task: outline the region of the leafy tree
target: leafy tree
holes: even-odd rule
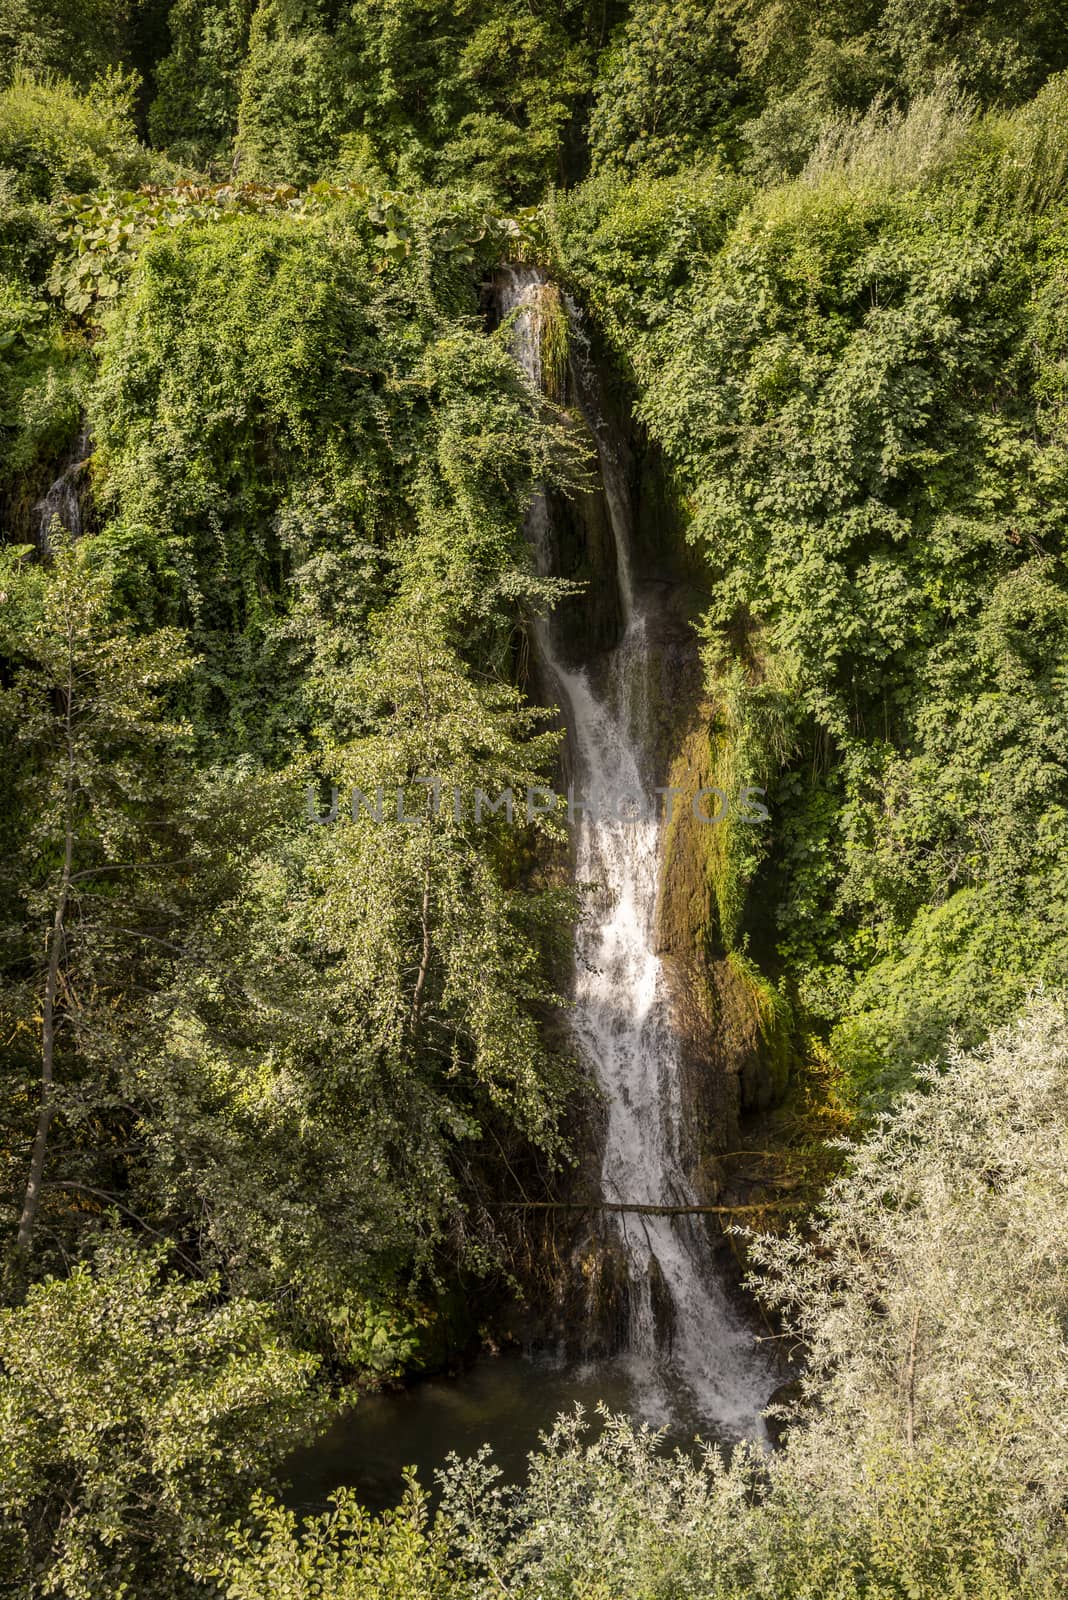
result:
[[[248,59],[242,78],[239,143],[250,176],[294,179],[320,172],[339,158],[343,137],[367,143],[366,158],[401,183],[472,181],[499,194],[531,201],[561,169],[576,103],[589,85],[589,51],[585,40],[601,7],[531,8],[511,0],[466,0],[459,6],[439,0],[359,0],[334,22],[327,7],[263,0],[254,18]]]
[[[528,881],[540,832],[522,817],[526,783],[544,783],[556,745],[509,684],[520,609],[547,603],[556,589],[533,576],[518,527],[534,479],[568,482],[575,470],[573,445],[525,384],[504,344],[469,323],[463,217],[413,214],[411,255],[379,256],[380,227],[356,199],[294,217],[239,217],[181,231],[146,248],[130,295],[110,324],[93,410],[114,517],[105,534],[130,602],[185,621],[203,658],[188,701],[203,765],[203,788],[183,822],[200,844],[196,915],[157,994],[141,1045],[130,1050],[138,1158],[128,1178],[137,1214],[195,1228],[199,1250],[236,1288],[276,1302],[345,1362],[386,1371],[409,1353],[439,1261],[460,1255],[484,1267],[493,1256],[494,1230],[463,1215],[484,1186],[482,1141],[519,1159],[559,1153],[557,1123],[572,1082],[566,1061],[543,1045],[536,1021],[556,1000],[566,898]],[[315,773],[338,787],[343,814],[353,785],[387,794],[385,816],[319,828],[305,818],[304,786]],[[420,774],[438,778],[444,795],[441,818],[413,828],[392,813],[398,783],[414,810]],[[476,785],[494,797],[509,782],[517,787],[517,827],[471,814]],[[452,788],[464,792],[463,816],[453,817]]]
[[[19,1251],[31,1250],[42,1196],[52,1122],[64,1112],[69,1128],[84,1119],[95,1094],[87,1064],[106,1056],[111,1010],[125,987],[130,938],[138,937],[147,881],[165,869],[174,843],[156,809],[166,775],[163,763],[153,773],[142,760],[146,747],[172,753],[183,731],[160,715],[159,692],[189,669],[180,636],[171,629],[135,637],[114,616],[109,574],[89,543],[71,544],[54,525],[55,553],[49,570],[17,568],[9,574],[4,607],[6,653],[19,667],[2,703],[5,720],[16,741],[14,757],[15,796],[21,803],[21,835],[4,873],[15,925],[8,928],[15,1070],[35,1056],[40,1088],[17,1237]]]
[[[155,67],[155,92],[148,109],[148,128],[153,143],[189,157],[199,165],[229,156],[236,133],[240,76],[246,58],[253,7],[250,0],[227,0],[214,4],[206,0],[175,0],[167,15],[170,48]]]
[[[827,1458],[863,1460],[880,1441],[895,1440],[913,1460],[957,1450],[963,1460],[986,1457],[1007,1501],[1031,1501],[1031,1514],[1056,1517],[1063,1502],[1068,1456],[1058,1426],[1068,1379],[1061,1325],[1068,1282],[1060,1239],[1063,1205],[1064,1090],[1068,1040],[1063,1000],[1038,998],[1020,1021],[1000,1030],[982,1048],[923,1071],[917,1088],[904,1095],[852,1155],[847,1173],[830,1187],[810,1241],[792,1237],[758,1243],[754,1258],[763,1268],[761,1293],[780,1307],[810,1353],[805,1392],[820,1395],[821,1418],[812,1418],[790,1443],[791,1460],[814,1481],[827,1478]]]
[[[329,170],[339,153],[341,136],[348,128],[348,78],[344,56],[330,30],[321,24],[318,5],[293,4],[291,0],[261,0],[251,19],[248,54],[241,71],[238,146],[243,176],[302,183]]]
[[[960,8],[941,0],[887,0],[879,21],[878,37],[888,55],[894,60],[901,83],[908,93],[922,93],[940,73],[948,68],[962,85],[987,101],[1018,103],[1034,93],[1048,76],[1068,65],[1063,13],[1056,4],[993,4],[986,0]]]
[[[2,0],[0,7],[0,58],[5,89],[20,73],[31,73],[41,81],[54,77],[68,80],[83,92],[116,68],[130,68],[131,0]]]
[[[161,1598],[211,1592],[197,1582],[222,1549],[224,1530],[295,1442],[323,1421],[325,1408],[312,1389],[317,1363],[279,1343],[259,1306],[240,1298],[221,1305],[211,1280],[189,1283],[166,1271],[166,1249],[140,1250],[116,1233],[100,1241],[92,1262],[31,1288],[23,1305],[0,1312],[0,1531],[7,1577],[27,1593],[62,1594],[72,1600],[97,1600],[102,1594],[150,1593]]]
[[[136,603],[188,624],[204,666],[198,678],[197,726],[263,758],[288,757],[298,737],[324,714],[303,672],[316,653],[364,649],[368,616],[396,591],[402,559],[415,541],[444,584],[450,624],[500,668],[523,594],[538,593],[519,529],[526,498],[538,476],[569,482],[575,471],[575,448],[525,387],[508,351],[469,322],[475,299],[468,266],[475,249],[497,249],[483,214],[471,206],[467,216],[437,201],[381,224],[370,221],[366,202],[342,200],[308,216],[233,217],[216,226],[184,228],[151,243],[109,333],[89,413],[100,445],[102,501],[112,517],[109,538],[135,562]],[[273,693],[284,674],[293,692]]]
[[[721,148],[739,90],[734,39],[724,12],[703,0],[686,0],[685,4],[665,4],[658,0],[638,0],[603,60],[589,124],[589,134],[594,164],[616,163],[629,170],[644,168],[657,173],[674,170],[698,154]]]
[[[158,1027],[136,1073],[146,1108],[138,1128],[146,1156],[130,1182],[140,1210],[196,1218],[199,1254],[222,1267],[231,1286],[278,1303],[350,1366],[387,1371],[417,1348],[427,1289],[443,1250],[482,1269],[493,1261],[497,1240],[479,1211],[479,1140],[489,1134],[519,1159],[523,1144],[557,1155],[559,1113],[573,1084],[566,1059],[545,1048],[535,1019],[554,999],[569,898],[514,881],[517,850],[530,851],[537,831],[522,824],[526,786],[543,783],[554,736],[531,737],[534,717],[505,686],[483,687],[462,668],[434,627],[426,600],[378,623],[375,651],[333,687],[361,712],[359,735],[327,744],[315,761],[332,779],[337,812],[333,823],[309,823],[303,786],[285,785],[289,809],[233,867],[234,892],[200,931],[156,1004]],[[510,784],[517,793],[514,830],[502,814],[474,815],[477,788],[492,802]],[[241,791],[218,782],[210,791],[215,806],[233,805]]]

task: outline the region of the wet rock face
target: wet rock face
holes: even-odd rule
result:
[[[89,471],[94,442],[84,424],[62,453],[17,474],[0,494],[0,516],[9,544],[33,544],[42,556],[48,555],[57,525],[74,539],[94,529],[94,510]]]
[[[554,634],[561,657],[571,666],[584,665],[613,647],[619,640],[622,626],[614,540],[605,507],[605,497],[598,473],[589,489],[571,499],[553,491],[548,494],[549,520],[553,536],[553,571],[561,577],[584,585],[583,591],[558,603],[553,612]]]
[[[653,1256],[649,1260],[650,1294],[657,1345],[670,1356],[674,1343],[677,1329],[677,1309],[657,1258]]]
[[[772,986],[748,954],[740,954],[720,924],[718,887],[729,874],[727,829],[721,826],[693,826],[684,802],[675,824],[666,829],[657,922],[660,955],[670,991],[681,1053],[690,1135],[687,1153],[691,1178],[706,1204],[719,1199],[715,1155],[737,1146],[740,1118],[767,1109],[781,1100],[788,1078],[790,1047],[787,1024],[775,1005]],[[733,790],[731,755],[704,687],[694,634],[690,629],[687,642],[674,648],[662,749],[667,782],[691,796],[711,784]]]
[[[576,1271],[570,1290],[563,1293],[558,1309],[568,1359],[593,1360],[610,1359],[627,1349],[632,1323],[634,1285],[631,1275],[633,1270],[615,1232],[598,1223],[572,1258]],[[648,1263],[650,1297],[658,1347],[669,1355],[676,1336],[676,1307],[655,1255]],[[640,1218],[633,1218],[632,1225],[641,1226]]]
[[[631,1290],[626,1259],[615,1238],[596,1228],[576,1251],[572,1259],[572,1271],[562,1285],[556,1308],[556,1319],[567,1358],[571,1360],[604,1360],[616,1356],[626,1347],[631,1318]]]
[[[610,441],[597,436],[597,423],[591,424],[591,403],[600,386],[590,357],[574,349],[567,308],[558,285],[543,280],[535,268],[512,268],[497,274],[487,291],[487,313],[491,324],[499,319],[501,306],[509,304],[520,284],[524,309],[512,332],[518,359],[538,387],[562,412],[564,426],[573,431],[578,448],[588,465],[589,487],[571,496],[552,490],[546,492],[546,513],[542,522],[547,546],[538,553],[538,569],[582,586],[580,592],[559,602],[553,609],[552,627],[555,645],[561,659],[569,666],[585,666],[617,645],[623,628],[616,546],[608,504],[608,490],[599,453]]]

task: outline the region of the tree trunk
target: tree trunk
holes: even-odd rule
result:
[[[410,1036],[414,1040],[418,1033],[421,1013],[422,1002],[431,956],[430,905],[430,870],[428,862],[424,875],[424,882],[421,911],[422,945],[420,965],[413,994],[409,1023]]]

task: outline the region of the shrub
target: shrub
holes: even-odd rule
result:
[[[147,180],[160,165],[138,142],[133,131],[131,109],[133,84],[115,73],[82,95],[65,79],[39,79],[21,70],[0,94],[0,167],[17,171],[20,199],[50,199],[67,192],[82,192],[111,184],[129,187]]]
[[[23,1305],[0,1313],[0,1526],[8,1575],[43,1592],[83,1600],[132,1591],[163,1599],[194,1591],[193,1573],[219,1550],[224,1529],[275,1462],[323,1418],[323,1406],[311,1391],[316,1363],[276,1342],[261,1307],[240,1298],[220,1306],[211,1280],[191,1284],[165,1271],[165,1250],[141,1250],[117,1236],[100,1243],[92,1264],[78,1264],[67,1278],[50,1278],[31,1288]]]

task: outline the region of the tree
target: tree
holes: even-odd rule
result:
[[[901,86],[911,95],[923,94],[938,76],[948,70],[962,86],[987,101],[1018,103],[1035,93],[1048,76],[1068,64],[1063,11],[1054,0],[1009,0],[1008,4],[982,0],[961,6],[949,0],[886,0],[876,34],[884,53],[894,62]]]
[[[329,6],[309,0],[262,0],[253,19],[248,58],[242,74],[239,143],[250,176],[293,179],[322,174],[340,159],[344,138],[398,183],[413,187],[427,182],[476,184],[502,197],[532,201],[566,166],[569,126],[591,75],[587,36],[595,31],[603,7],[574,2],[562,7],[533,7],[510,0],[357,0],[335,19]]]
[[[248,51],[253,0],[177,0],[168,11],[169,49],[155,68],[156,93],[148,109],[148,125],[153,144],[169,148],[174,154],[187,153],[201,165],[223,157],[227,164],[236,134],[241,71]]]
[[[135,137],[132,121],[133,81],[119,72],[107,73],[82,95],[66,80],[50,81],[21,69],[0,92],[0,166],[12,170],[17,198],[27,201],[56,199],[65,194],[116,184],[129,187],[146,182],[167,165],[142,147]]]
[[[495,1233],[481,1209],[480,1145],[559,1157],[561,1113],[575,1082],[566,1052],[546,1046],[539,1027],[565,966],[569,893],[527,880],[538,836],[555,836],[551,819],[524,820],[526,787],[544,783],[557,736],[533,731],[538,717],[508,685],[483,682],[456,659],[425,594],[378,618],[372,652],[341,670],[325,701],[345,704],[361,725],[286,773],[257,782],[274,793],[274,824],[239,846],[242,811],[234,808],[232,892],[189,936],[190,950],[155,1003],[153,1028],[136,1054],[145,1158],[131,1176],[139,1210],[191,1218],[202,1258],[220,1267],[232,1287],[276,1303],[348,1366],[390,1372],[416,1351],[436,1264],[445,1257],[485,1269],[493,1260]],[[324,816],[334,820],[310,821],[304,791],[314,769],[325,779]],[[474,814],[478,787],[492,803],[511,784],[516,796],[512,823],[501,811]],[[233,780],[211,786],[213,808],[223,813],[242,804]]]
[[[699,154],[721,149],[729,130],[731,109],[738,95],[734,39],[724,15],[706,0],[686,0],[685,4],[666,4],[661,0],[638,0],[604,59],[588,127],[594,165],[617,164],[628,170],[642,168],[657,173],[674,170]]]
[[[0,0],[0,56],[3,80],[23,69],[44,80],[54,76],[70,80],[83,92],[111,70],[130,66],[131,26],[131,0]]]
[[[161,715],[160,691],[176,682],[190,667],[179,632],[169,628],[138,636],[114,613],[109,573],[92,541],[72,542],[55,521],[50,565],[30,568],[20,561],[7,575],[3,615],[5,653],[17,663],[14,681],[3,697],[3,715],[15,743],[15,795],[21,804],[22,836],[5,866],[14,937],[13,984],[16,1060],[25,1060],[34,1013],[41,1017],[37,1052],[40,1090],[17,1236],[17,1248],[26,1254],[32,1247],[44,1183],[50,1128],[92,1058],[107,1054],[103,1039],[113,1026],[109,1014],[127,986],[130,942],[151,931],[138,924],[152,880],[168,870],[173,845],[167,822],[158,810],[168,776],[164,765],[152,772],[145,761],[146,746],[173,753],[184,731]]]
[[[919,1081],[851,1154],[849,1165],[821,1202],[813,1237],[754,1240],[762,1298],[780,1309],[810,1355],[804,1391],[819,1404],[790,1444],[790,1463],[815,1486],[881,1450],[918,1462],[956,1453],[960,1460],[984,1460],[1007,1502],[1019,1497],[1022,1514],[1056,1520],[1068,1493],[1068,1447],[1063,1422],[1068,1406],[1068,1355],[1064,1335],[1068,1298],[1065,1222],[1068,1211],[1068,1013],[1062,998],[1035,999],[1021,1020],[996,1032],[983,1047],[922,1071]]]

